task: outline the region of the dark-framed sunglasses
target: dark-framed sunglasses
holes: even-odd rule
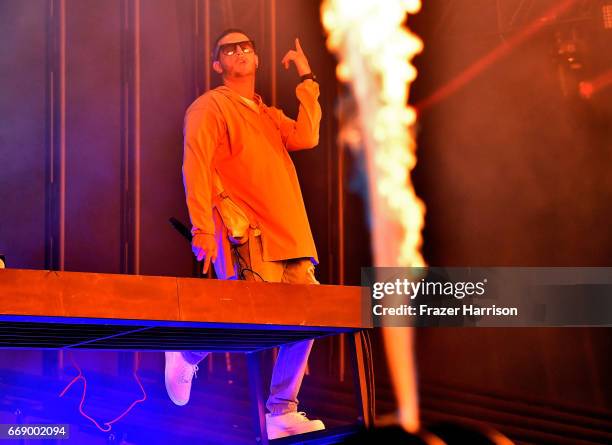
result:
[[[237,48],[240,47],[242,53],[249,54],[255,52],[255,42],[252,40],[247,40],[243,41],[219,45],[215,51],[214,60],[218,60],[219,54],[223,54],[226,56],[234,56],[237,52]]]

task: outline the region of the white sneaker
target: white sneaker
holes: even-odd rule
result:
[[[266,423],[268,438],[269,440],[316,431],[325,429],[324,423],[320,420],[311,420],[307,418],[304,412],[293,412],[285,414],[274,416],[270,414],[266,414]]]
[[[165,354],[165,385],[170,399],[177,405],[182,406],[188,403],[189,400],[193,377],[198,370],[198,366],[190,364],[185,360],[180,352],[173,352],[167,351]]]

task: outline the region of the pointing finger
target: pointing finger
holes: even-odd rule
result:
[[[297,52],[299,53],[303,53],[302,47],[301,47],[300,43],[299,38],[296,38],[295,40],[295,44]]]
[[[207,273],[209,268],[211,257],[207,255],[203,266],[203,273]]]

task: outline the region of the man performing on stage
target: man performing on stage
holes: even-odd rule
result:
[[[279,109],[265,105],[254,90],[258,58],[253,41],[242,30],[230,29],[222,33],[214,45],[213,70],[222,76],[223,85],[200,96],[188,109],[185,115],[183,177],[193,236],[192,250],[199,261],[204,260],[204,273],[213,261],[218,278],[256,280],[301,284],[318,284],[313,272],[318,260],[294,165],[288,151],[312,148],[317,145],[321,110],[318,100],[319,88],[298,40],[282,60],[286,70],[292,61],[301,79],[295,93],[300,104],[297,120],[290,119]],[[268,435],[270,439],[324,429],[321,420],[310,420],[297,410],[299,392],[312,344],[311,340],[281,347],[272,375],[270,393],[266,406],[270,413],[266,415]],[[193,376],[198,369],[197,364],[208,354],[204,352],[166,352],[165,382],[169,396],[176,405],[185,405],[189,399]],[[287,295],[288,305],[292,296]]]

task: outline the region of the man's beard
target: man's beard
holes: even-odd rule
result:
[[[254,64],[247,69],[238,65],[241,63],[237,63],[234,67],[233,71],[230,71],[224,68],[223,76],[227,77],[234,78],[240,78],[254,76],[258,67]],[[246,65],[250,62],[246,61],[243,65]]]

